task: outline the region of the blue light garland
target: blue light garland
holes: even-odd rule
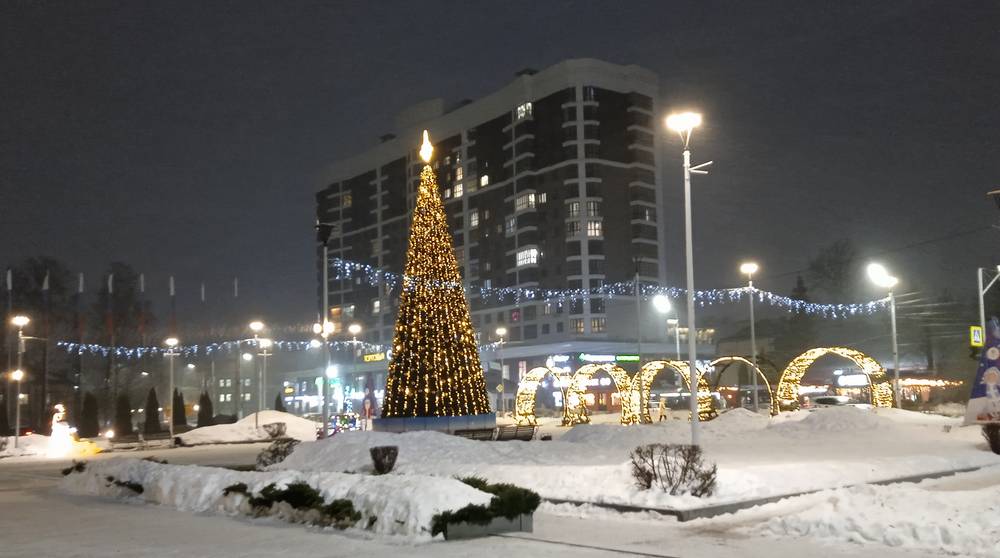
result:
[[[243,347],[258,347],[254,339],[218,342],[213,343],[178,346],[173,349],[176,354],[183,357],[212,356],[217,353],[223,352],[231,354]],[[68,353],[82,355],[87,354],[108,357],[112,352],[112,347],[104,345],[60,341],[55,344],[59,347],[64,348]],[[135,347],[118,346],[113,348],[116,357],[130,359],[164,355],[168,352],[168,348],[157,346]],[[358,348],[367,352],[380,352],[385,350],[386,346],[360,341],[326,341],[327,347],[339,350]],[[324,344],[320,340],[310,341],[274,341],[271,349],[283,351],[300,351],[312,348],[317,343]]]
[[[702,307],[743,301],[749,295],[755,296],[758,302],[772,306],[786,309],[789,313],[803,313],[829,318],[846,318],[859,315],[870,315],[888,308],[888,298],[854,304],[820,304],[794,299],[790,297],[749,287],[726,289],[697,290],[694,297],[697,304]],[[524,301],[554,302],[562,305],[571,300],[598,297],[611,299],[617,296],[635,296],[635,281],[625,281],[588,289],[551,289],[508,287],[470,287],[471,294],[478,294],[480,298],[501,303],[510,301],[517,306]],[[402,284],[406,289],[417,279],[379,269],[370,265],[334,257],[330,262],[335,279],[347,279],[361,278],[371,286],[381,286],[391,290],[398,289]],[[663,294],[672,300],[686,297],[686,289],[675,287],[663,287],[640,283],[640,295],[645,298]],[[431,285],[437,287],[462,287],[444,283]]]

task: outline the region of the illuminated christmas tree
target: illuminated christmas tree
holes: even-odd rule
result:
[[[491,412],[468,305],[434,171],[426,163],[423,168],[412,221],[402,290],[393,343],[382,413],[383,418],[483,415]],[[420,155],[424,162],[429,163],[433,150],[425,130]]]

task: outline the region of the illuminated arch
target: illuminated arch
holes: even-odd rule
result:
[[[652,422],[648,411],[651,385],[656,375],[665,368],[670,367],[681,376],[690,393],[691,391],[689,364],[682,361],[663,360],[659,361],[652,361],[642,366],[636,374],[633,384],[636,394],[636,416],[634,422]],[[717,415],[715,409],[710,387],[703,372],[699,376],[698,391],[699,420],[710,420]]]
[[[530,369],[519,383],[515,398],[515,417],[519,425],[537,425],[537,419],[535,412],[537,389],[546,376],[551,376],[563,394],[563,424],[567,423],[567,410],[565,388],[559,384],[568,380],[568,375],[555,369],[543,366]]]
[[[749,359],[739,356],[724,356],[711,361],[710,366],[714,367],[719,365],[723,365],[723,369],[718,372],[713,389],[713,391],[718,391],[719,386],[722,376],[729,367],[735,363],[741,363],[754,370],[763,382],[766,387],[772,407],[772,414],[774,414],[773,407],[774,397],[770,383],[759,366],[755,366]]]
[[[850,360],[859,366],[868,379],[870,390],[871,404],[876,407],[893,407],[893,390],[883,367],[871,357],[857,350],[841,347],[822,347],[811,349],[794,358],[786,367],[781,375],[776,392],[776,396],[772,398],[772,414],[777,414],[780,410],[782,402],[792,408],[798,408],[799,387],[802,377],[817,359],[828,354],[834,354]]]
[[[625,370],[615,364],[587,364],[578,369],[572,377],[566,390],[566,395],[564,403],[564,424],[571,425],[591,422],[584,398],[588,382],[598,371],[604,371],[608,373],[614,382],[621,400],[623,424],[632,424],[638,421],[635,405],[637,399],[634,395],[632,388],[632,382]]]

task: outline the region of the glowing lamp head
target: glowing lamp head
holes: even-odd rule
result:
[[[314,323],[312,327],[312,328],[313,333],[317,335],[321,333],[323,328],[321,324],[319,323]]]
[[[742,274],[748,275],[752,276],[754,274],[758,271],[759,267],[756,263],[752,262],[746,262],[741,264],[739,269]]]
[[[349,333],[354,336],[358,335],[362,330],[362,328],[359,324],[353,323],[355,324],[351,324],[348,328]]]
[[[177,338],[175,337],[169,337],[171,338],[167,338],[164,342],[166,346],[172,349],[173,348],[177,346],[179,342]]]
[[[253,333],[258,333],[264,329],[264,322],[256,320],[249,323],[249,328]]]
[[[30,318],[26,316],[22,315],[18,315],[11,318],[11,323],[15,326],[19,328],[23,328],[30,323]]]
[[[335,332],[335,326],[333,322],[326,321],[322,324],[321,331],[322,334],[329,335]]]
[[[113,439],[115,436],[115,431],[110,429],[104,432],[104,437],[109,439]]]
[[[876,285],[883,288],[890,289],[894,287],[898,282],[898,278],[890,275],[887,269],[884,265],[877,263],[870,263],[866,269],[869,279]]]
[[[420,157],[425,163],[429,163],[433,154],[433,147],[429,139],[429,134],[427,130],[423,130],[423,139],[419,153]]]
[[[665,122],[668,129],[680,133],[688,133],[696,127],[700,126],[702,121],[702,117],[699,113],[689,112],[671,114],[667,117]]]
[[[264,349],[268,349],[272,347],[273,346],[273,342],[271,339],[267,338],[263,338],[259,340],[259,344],[260,348]]]
[[[253,359],[253,355],[250,353],[243,353],[241,358],[245,361],[249,362]]]
[[[13,371],[10,375],[12,380],[16,382],[21,382],[24,378],[25,374],[22,370],[18,369]]]
[[[670,312],[672,308],[669,298],[662,294],[654,296],[653,300],[652,300],[654,308],[659,312],[665,314]]]
[[[325,374],[328,379],[332,379],[338,377],[338,369],[336,365],[329,365],[325,370]]]
[[[498,327],[495,331],[496,335],[500,337],[505,337],[507,334],[507,329],[504,327]]]
[[[309,348],[313,349],[317,349],[321,347],[322,343],[316,339],[312,339],[309,343]]]

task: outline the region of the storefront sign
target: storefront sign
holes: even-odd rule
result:
[[[984,335],[983,328],[979,326],[970,326],[969,330],[970,338],[970,347],[984,347]]]
[[[378,353],[372,353],[363,355],[363,362],[375,362],[382,361],[386,359],[386,352],[380,352]]]

